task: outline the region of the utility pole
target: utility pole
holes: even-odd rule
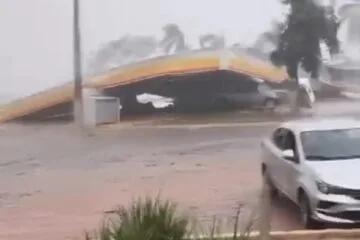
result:
[[[261,195],[260,203],[259,230],[260,236],[259,240],[270,240],[270,233],[271,227],[270,223],[271,219],[270,215],[271,213],[271,205],[270,188],[266,179],[266,176],[264,176],[263,179]]]
[[[83,83],[82,74],[82,67],[81,50],[80,17],[79,4],[79,0],[73,0],[73,57],[74,91],[73,114],[75,123],[80,127],[84,126],[83,125],[83,110],[82,89],[82,81]]]

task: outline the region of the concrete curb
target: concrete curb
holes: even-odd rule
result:
[[[238,127],[259,127],[274,126],[280,123],[281,122],[272,121],[270,122],[253,122],[231,123],[215,123],[193,124],[170,124],[164,125],[152,124],[151,122],[147,123],[120,123],[120,124],[100,126],[99,129],[107,130],[120,128],[127,129],[125,128],[132,129],[132,128],[141,129],[192,129],[192,130],[208,128],[215,128]]]
[[[273,121],[271,122],[251,122],[231,123],[214,123],[194,124],[177,124],[161,125],[147,126],[135,125],[135,127],[145,127],[164,128],[189,128],[193,129],[206,128],[211,128],[216,127],[214,128],[229,127],[237,127],[235,126],[243,127],[247,127],[266,126],[270,126],[275,125],[280,123],[278,122]]]
[[[286,231],[279,231],[270,233],[271,239],[282,240],[311,240],[328,239],[335,240],[350,239],[354,240],[356,239],[360,239],[360,229],[328,229],[324,230],[308,230]],[[222,240],[233,239],[233,233],[227,233],[225,234],[217,235],[212,239]],[[196,236],[185,239],[188,240],[193,240],[197,239],[206,240],[210,240],[211,238],[207,236],[201,236],[197,237]],[[259,232],[252,232],[249,237],[243,239],[259,239]]]

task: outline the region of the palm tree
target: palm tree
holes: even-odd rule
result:
[[[289,76],[294,80],[298,80],[298,67],[300,66],[314,78],[318,78],[318,73],[321,61],[320,43],[325,42],[331,53],[334,54],[338,52],[339,46],[336,34],[337,32],[337,21],[334,12],[326,11],[326,8],[315,3],[314,0],[305,0],[301,1],[293,0],[283,0],[283,4],[290,5],[290,12],[287,17],[284,30],[280,35],[276,50],[272,52],[270,57],[275,64],[284,64],[287,68]]]
[[[184,34],[181,30],[179,26],[177,24],[169,23],[170,24],[166,24],[163,28],[163,30],[165,34],[164,38],[160,41],[159,46],[163,48],[166,54],[170,54],[171,50],[174,50],[174,52],[177,52],[185,50],[189,47],[186,46]]]
[[[273,21],[271,25],[271,29],[261,34],[256,41],[253,47],[261,51],[262,52],[267,53],[275,49],[279,39],[281,33],[284,29],[285,28],[285,24],[281,22],[277,21]]]
[[[289,76],[294,82],[296,87],[295,106],[295,111],[299,106],[299,94],[298,71],[299,67],[302,67],[304,71],[310,74],[312,79],[317,79],[321,65],[322,55],[320,44],[324,42],[329,49],[331,54],[336,54],[339,50],[339,44],[337,38],[337,32],[338,22],[336,18],[332,7],[325,7],[318,4],[313,0],[283,0],[282,3],[290,7],[290,11],[287,17],[284,30],[280,34],[278,43],[276,49],[270,54],[270,58],[273,63],[277,65],[285,65]]]
[[[276,48],[280,36],[285,27],[285,24],[281,22],[277,21],[272,21],[271,26],[271,28],[267,31],[260,34],[253,45],[247,48],[246,47],[246,52],[249,54],[265,61],[268,61],[269,59],[268,55]]]
[[[157,46],[157,42],[155,37],[149,36],[138,36],[126,35],[118,39],[111,41],[106,44],[97,51],[91,59],[90,62],[89,67],[94,74],[100,71],[104,71],[112,67],[113,64],[117,66],[130,61],[138,59],[143,59],[148,57],[156,50]]]
[[[199,37],[199,44],[202,49],[209,49],[213,50],[226,48],[225,47],[225,40],[224,36],[220,35],[212,34],[204,34]]]

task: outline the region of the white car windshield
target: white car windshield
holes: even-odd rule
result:
[[[302,144],[304,153],[306,160],[312,161],[333,160],[360,158],[360,128],[354,128],[352,129],[331,130],[311,131],[306,131],[301,133],[300,137]]]

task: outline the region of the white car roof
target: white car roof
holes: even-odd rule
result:
[[[314,118],[310,118],[308,119],[291,120],[286,122],[285,122],[279,127],[282,127],[290,129],[293,131],[298,133],[306,131],[313,131],[336,130],[356,128],[360,128],[360,121],[353,118],[326,118],[322,119]]]

